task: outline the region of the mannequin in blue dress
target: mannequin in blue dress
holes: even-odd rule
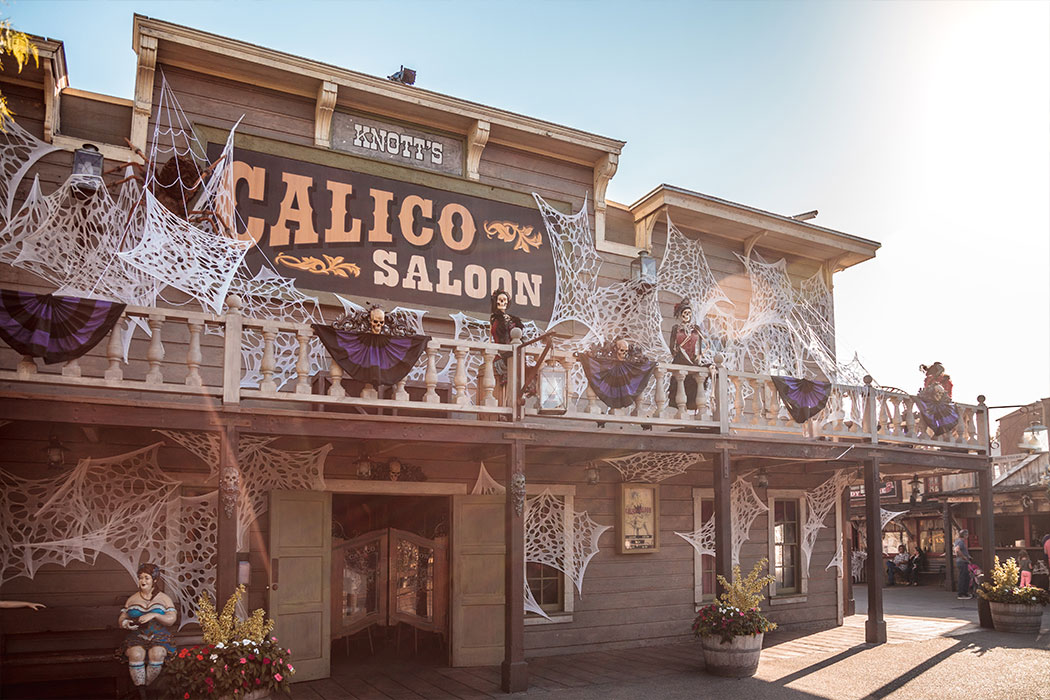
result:
[[[176,650],[169,627],[175,623],[177,614],[171,598],[162,589],[159,567],[145,562],[137,570],[138,590],[128,598],[118,620],[118,626],[128,631],[121,649],[128,659],[130,676],[141,697],[145,697],[145,688],[155,680],[160,673],[166,656]]]

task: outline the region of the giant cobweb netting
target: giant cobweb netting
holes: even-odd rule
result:
[[[660,289],[689,300],[694,319],[703,319],[715,311],[719,304],[732,305],[730,301],[716,281],[699,241],[689,239],[676,228],[668,216],[667,225],[667,241],[658,271],[658,285]],[[705,349],[714,344],[708,337],[703,344]]]
[[[590,297],[592,292],[597,289],[598,274],[602,261],[596,250],[589,224],[586,201],[577,213],[570,215],[563,214],[552,208],[535,192],[534,197],[543,217],[554,257],[556,282],[554,307],[548,328],[552,328],[563,322],[575,320],[590,326],[593,322],[593,310]]]
[[[332,447],[331,443],[312,450],[293,451],[274,448],[270,444],[277,438],[269,436],[241,435],[238,446],[238,462],[241,486],[238,508],[238,548],[247,548],[250,525],[267,511],[268,503],[267,493],[272,490],[325,490],[323,477],[325,460]],[[194,431],[157,430],[163,435],[191,452],[210,467],[209,481],[218,481],[220,438],[219,434]]]
[[[583,579],[589,562],[599,552],[598,543],[601,534],[612,527],[599,524],[592,520],[587,513],[567,510],[563,500],[551,494],[550,489],[545,489],[542,493],[526,501],[525,520],[525,563],[538,563],[553,567],[564,574],[573,582],[578,593],[582,596]],[[539,607],[526,586],[526,610],[548,617]]]
[[[803,569],[808,572],[812,553],[820,529],[825,527],[824,521],[840,498],[843,490],[848,484],[850,480],[850,472],[846,470],[837,470],[831,477],[816,488],[805,492],[807,511],[807,517],[802,529],[802,541]],[[835,556],[840,557],[838,551]]]
[[[506,490],[504,486],[491,477],[483,462],[479,462],[479,473],[476,481],[471,491],[471,495],[492,495],[505,494]]]
[[[199,497],[181,497],[181,484],[167,476],[158,466],[157,456],[161,443],[113,457],[81,460],[69,473],[43,479],[25,479],[0,471],[4,488],[0,495],[0,512],[4,516],[0,552],[3,567],[1,582],[20,576],[34,577],[41,566],[48,564],[64,566],[75,560],[94,565],[99,553],[112,557],[134,578],[138,563],[149,560],[160,565],[169,584],[167,590],[179,610],[181,626],[195,621],[193,601],[203,590],[214,590],[214,558],[216,550],[215,494]]]
[[[749,539],[750,529],[755,519],[763,512],[768,511],[768,507],[758,498],[751,483],[739,476],[732,484],[730,494],[732,541],[732,566],[740,565],[740,551],[743,543]],[[711,515],[699,529],[688,533],[674,532],[691,544],[698,554],[715,556],[715,514]]]
[[[686,453],[640,452],[618,457],[601,459],[619,471],[624,482],[635,482],[656,483],[685,472],[689,466],[705,460],[703,456],[695,453]]]
[[[31,166],[44,156],[61,149],[38,139],[18,124],[9,115],[3,115],[0,133],[0,216],[4,225],[12,218],[15,197],[18,186]]]
[[[907,511],[893,511],[880,508],[880,530],[884,530],[888,523],[901,515]]]

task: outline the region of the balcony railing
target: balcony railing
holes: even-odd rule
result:
[[[915,397],[866,385],[833,385],[826,407],[803,425],[793,421],[781,402],[770,376],[730,370],[722,366],[701,367],[659,362],[647,387],[628,408],[610,409],[589,389],[578,360],[570,353],[555,350],[546,357],[540,372],[563,371],[569,379],[568,409],[559,416],[541,415],[534,396],[515,408],[506,384],[520,383],[511,362],[511,378],[505,383],[496,378],[495,363],[500,353],[512,353],[527,365],[537,361],[538,348],[435,337],[428,343],[415,370],[396,386],[381,388],[348,380],[336,362],[330,362],[325,380],[311,372],[311,354],[317,346],[310,325],[242,318],[231,298],[231,312],[221,315],[176,309],[128,307],[108,339],[82,358],[60,365],[44,366],[7,348],[0,349],[0,380],[20,384],[52,384],[73,392],[121,391],[206,396],[222,404],[282,405],[286,407],[316,405],[441,418],[496,417],[506,421],[551,421],[615,429],[692,430],[729,435],[874,443],[960,449],[989,454],[987,407],[957,403],[959,420],[954,429],[935,437],[916,410]],[[261,354],[251,372],[256,381],[247,381],[241,342],[253,337]],[[278,347],[294,353],[295,363],[291,371],[279,372]],[[685,379],[693,379],[697,391],[693,408],[686,405]],[[128,342],[128,321],[142,329]]]

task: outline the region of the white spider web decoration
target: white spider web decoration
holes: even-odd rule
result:
[[[853,551],[851,557],[851,576],[855,578],[859,578],[862,572],[865,561],[867,557],[867,553],[862,551]]]
[[[38,139],[9,117],[4,115],[0,135],[0,208],[0,214],[4,223],[8,222],[12,216],[15,196],[19,184],[29,169],[34,163],[47,154],[61,149]]]
[[[544,220],[554,258],[556,279],[554,307],[548,329],[566,321],[577,320],[589,326],[593,325],[593,317],[589,308],[591,295],[597,287],[598,274],[602,261],[594,246],[594,241],[589,226],[586,201],[576,214],[565,215],[550,207],[539,195],[533,194]]]
[[[30,190],[18,213],[3,222],[4,226],[0,230],[0,261],[11,265],[17,259],[23,239],[36,231],[41,224],[51,215],[52,205],[52,199],[43,195],[40,187],[39,178],[35,175]]]
[[[704,254],[700,241],[689,239],[676,228],[668,215],[667,220],[667,243],[658,271],[659,289],[670,292],[690,301],[694,319],[704,319],[713,308],[722,303],[733,305],[717,283]]]
[[[740,562],[740,551],[744,542],[748,540],[751,526],[760,513],[768,511],[768,506],[759,499],[752,484],[739,476],[733,483],[730,491],[732,530],[732,564],[736,567]]]
[[[687,541],[700,556],[707,555],[716,556],[715,541],[715,517],[713,515],[705,521],[699,529],[689,533],[675,532],[675,534]]]
[[[902,514],[907,511],[891,511],[886,509],[880,508],[880,519],[881,521],[880,530],[884,530],[888,523]]]
[[[690,465],[704,461],[704,457],[700,454],[679,452],[672,453],[658,452],[638,452],[633,454],[612,458],[605,458],[601,460],[613,466],[619,471],[624,482],[656,483],[685,472]]]
[[[506,488],[490,476],[483,462],[479,462],[479,472],[478,477],[471,491],[471,495],[488,495],[505,494]]]
[[[849,471],[840,469],[818,487],[805,493],[807,508],[807,517],[802,529],[802,541],[803,567],[808,573],[812,551],[820,529],[825,527],[824,521],[833,508],[840,497],[843,489],[847,486],[850,480]]]
[[[831,560],[825,568],[825,571],[829,570],[834,567],[842,571],[843,547],[841,540],[837,545],[835,554]]]
[[[526,501],[525,522],[525,562],[548,565],[560,571],[572,580],[578,593],[582,596],[582,588],[585,572],[590,560],[599,552],[598,543],[600,536],[611,526],[601,525],[592,520],[586,512],[567,512],[564,502],[551,494],[548,488],[542,493]],[[571,547],[567,546],[566,519],[571,515]]]
[[[587,307],[590,317],[587,323],[590,332],[576,344],[581,350],[596,344],[603,344],[621,336],[640,347],[643,353],[652,358],[669,358],[670,351],[661,329],[662,318],[659,306],[657,287],[650,282],[641,280],[627,280],[594,289],[590,294]]]

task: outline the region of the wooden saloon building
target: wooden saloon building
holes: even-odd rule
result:
[[[195,639],[194,598],[213,587],[222,601],[239,582],[247,586],[249,608],[266,607],[297,664],[296,681],[327,677],[337,653],[364,658],[386,642],[406,654],[435,646],[451,666],[501,665],[505,690],[527,688],[529,657],[685,641],[697,606],[715,595],[714,575],[766,558],[777,579],[762,606],[783,629],[835,627],[851,609],[848,481],[864,482],[870,495],[885,478],[975,472],[983,505],[991,501],[987,409],[958,402],[959,422],[937,437],[915,416],[915,398],[862,380],[829,382],[822,410],[798,423],[788,415],[771,375],[830,377],[827,364],[774,357],[775,337],[810,337],[804,314],[776,309],[816,287],[826,327],[831,325],[833,273],[875,257],[874,241],[665,184],[628,206],[605,199],[624,142],[411,86],[408,74],[379,78],[137,15],[132,40],[138,61],[134,101],[70,88],[61,42],[40,39],[41,66],[2,72],[2,90],[33,147],[6,147],[7,211],[0,246],[4,290],[119,300],[127,304],[110,332],[81,358],[48,364],[4,345],[0,350],[0,438],[3,442],[3,599],[40,600],[47,611],[0,610],[4,687],[98,671],[82,661],[113,642],[119,607],[135,586],[130,572],[147,557],[160,564],[179,609],[179,642]],[[412,371],[388,386],[363,380],[316,342],[319,329],[374,303],[422,339]],[[651,363],[627,405],[612,409],[581,371],[591,346],[625,336]],[[488,331],[492,294],[501,287],[526,326],[524,340],[553,329],[553,343],[494,342]],[[667,339],[681,298],[690,297],[703,345],[695,362],[673,365]],[[884,641],[879,559],[869,558],[869,641]],[[89,143],[105,158],[105,188],[70,175]],[[869,541],[879,541],[880,503],[868,496]],[[142,162],[143,193],[118,165]]]

